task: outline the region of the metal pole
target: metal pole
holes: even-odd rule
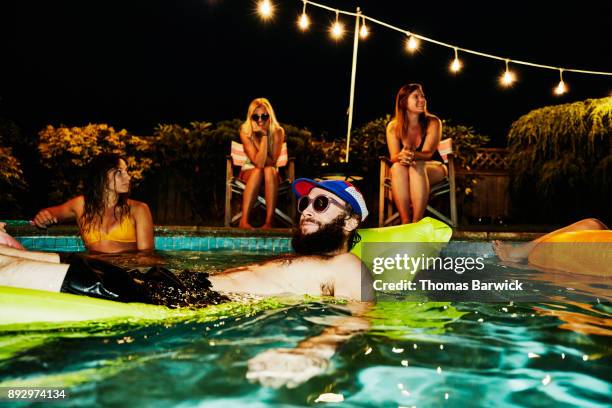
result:
[[[355,86],[356,77],[357,57],[359,40],[360,20],[361,16],[361,12],[358,6],[356,12],[356,17],[353,49],[352,68],[351,79],[350,96],[348,112],[348,120],[346,150],[345,162],[349,162],[349,153],[353,113]]]

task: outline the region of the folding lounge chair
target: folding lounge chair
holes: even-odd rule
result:
[[[238,212],[232,215],[232,199],[233,195],[242,195],[246,186],[245,182],[239,179],[237,175],[234,175],[234,167],[241,167],[246,162],[247,157],[242,144],[232,141],[231,146],[231,155],[227,156],[226,165],[226,186],[224,226],[230,226],[236,224],[242,216],[242,209]],[[285,171],[286,175],[282,180],[279,185],[277,205],[275,212],[276,217],[289,226],[294,225],[296,203],[295,205],[295,197],[291,190],[291,184],[294,179],[294,158],[289,158],[287,151],[287,144],[283,143],[280,155],[276,164],[279,170],[286,167]],[[266,199],[259,193],[252,208],[266,208]],[[289,197],[290,207],[287,213],[280,210],[278,205],[281,201],[283,197]]]
[[[455,174],[452,145],[452,139],[448,138],[441,141],[438,146],[438,150],[448,168],[448,176],[443,180],[432,187],[430,192],[429,203],[432,198],[448,194],[449,196],[449,202],[450,214],[445,214],[428,204],[426,211],[431,213],[438,218],[454,227],[457,226],[456,192],[455,183]],[[392,225],[399,221],[399,213],[395,207],[392,194],[391,181],[391,168],[392,164],[389,158],[380,156],[380,163],[379,218],[379,226],[382,227]]]

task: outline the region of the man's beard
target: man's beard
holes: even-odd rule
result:
[[[292,246],[296,254],[303,255],[327,255],[331,253],[336,252],[344,247],[347,240],[344,229],[345,215],[341,214],[329,223],[322,225],[317,222],[320,228],[315,232],[307,234],[303,234],[300,227],[295,232],[292,239]]]

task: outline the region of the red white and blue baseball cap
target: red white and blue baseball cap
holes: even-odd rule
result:
[[[355,186],[348,182],[339,180],[326,180],[318,182],[314,180],[306,178],[295,179],[292,185],[292,189],[298,198],[309,194],[312,189],[317,187],[330,192],[342,199],[352,207],[353,211],[361,217],[361,221],[365,220],[368,214],[368,212],[365,201],[362,194]]]

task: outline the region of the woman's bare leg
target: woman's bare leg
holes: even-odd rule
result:
[[[432,187],[437,184],[444,180],[447,175],[448,171],[445,165],[438,161],[427,161],[426,164],[426,170],[429,183],[429,186]]]
[[[243,179],[246,180],[246,186],[243,193],[242,216],[239,225],[240,228],[252,229],[253,228],[248,221],[250,210],[259,192],[263,178],[263,169],[257,168],[244,171]]]
[[[272,227],[273,218],[276,207],[278,195],[279,179],[278,170],[274,167],[269,166],[264,168],[265,188],[266,212],[266,219],[265,223],[262,228],[267,229]]]
[[[412,222],[417,222],[422,219],[428,202],[430,189],[429,181],[427,176],[426,167],[426,163],[423,161],[417,161],[409,167],[410,189],[410,197],[412,204],[413,215]]]
[[[513,246],[513,245],[497,240],[493,242],[493,249],[497,256],[503,261],[507,261],[518,262],[527,259],[532,249],[539,243],[558,234],[567,232],[589,230],[608,230],[607,226],[600,221],[594,218],[590,218],[588,219],[584,219],[565,227],[551,232],[535,240],[526,243]]]
[[[399,163],[394,163],[391,168],[391,182],[393,198],[400,216],[401,223],[404,224],[410,223],[410,211],[411,207],[410,198],[410,190],[409,171],[407,167]],[[383,209],[379,210],[383,212]]]

